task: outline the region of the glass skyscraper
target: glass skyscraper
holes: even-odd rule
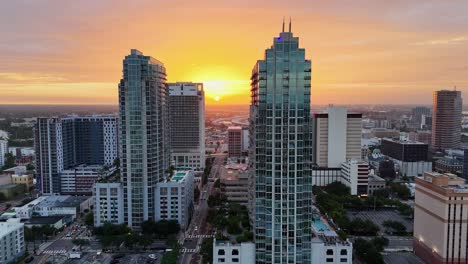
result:
[[[283,30],[278,37],[274,38],[273,44],[265,53],[265,58],[257,62],[252,72],[251,83],[251,93],[250,126],[251,144],[250,154],[253,172],[255,191],[255,217],[254,221],[256,252],[256,263],[310,263],[311,240],[312,200],[311,162],[312,158],[312,131],[310,111],[311,73],[311,61],[305,59],[305,50],[298,47],[298,37],[293,37],[290,24],[289,31],[285,33],[283,24]]]
[[[130,55],[126,56],[123,62],[123,77],[119,85],[119,109],[121,121],[120,128],[120,142],[121,172],[124,189],[124,218],[128,226],[138,229],[143,221],[154,218],[155,210],[155,191],[156,183],[161,180],[169,166],[170,159],[169,144],[169,135],[166,80],[166,70],[163,63],[149,56],[144,56],[140,51],[132,49]]]

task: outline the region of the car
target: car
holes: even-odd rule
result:
[[[28,256],[30,257],[26,258],[24,262],[27,263],[29,263],[33,261],[34,259],[34,257],[32,256]]]

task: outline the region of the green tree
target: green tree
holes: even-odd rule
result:
[[[16,166],[15,161],[15,157],[9,152],[5,154],[5,158],[4,167],[3,165],[2,170],[5,170]]]
[[[213,263],[213,238],[206,238],[208,239],[204,239],[200,248],[200,253],[203,259],[202,263]]]
[[[343,184],[344,183],[336,182],[332,182],[332,183],[328,185],[325,187],[325,191],[330,194],[338,195],[339,196],[343,196],[350,195],[350,188]]]
[[[379,252],[383,251],[384,247],[388,246],[389,242],[388,238],[380,236],[372,239],[371,242],[376,248]]]
[[[89,240],[83,239],[73,239],[72,242],[74,245],[80,246],[79,247],[80,252],[82,250],[82,246],[89,245],[90,241],[89,243]]]
[[[33,171],[35,168],[35,166],[31,164],[27,164],[26,166],[26,170],[29,171]]]
[[[94,224],[94,213],[92,212],[88,212],[90,213],[86,214],[85,219],[84,221],[87,226],[93,226]]]
[[[383,226],[386,227],[386,232],[390,234],[403,235],[404,235],[407,233],[406,228],[406,226],[402,223],[398,221],[391,220],[387,220],[383,222]]]
[[[380,253],[374,245],[374,244],[370,242],[360,238],[359,238],[354,241],[353,246],[356,256],[362,261],[369,264],[383,264],[384,262],[382,255]]]

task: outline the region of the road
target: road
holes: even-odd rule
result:
[[[199,202],[195,207],[193,219],[190,224],[188,229],[186,230],[182,245],[183,245],[182,256],[180,259],[180,264],[197,263],[201,260],[199,257],[195,257],[199,251],[204,238],[212,236],[211,231],[207,229],[206,218],[208,211],[208,207],[207,200],[212,191],[215,179],[219,177],[220,169],[224,164],[226,154],[214,155],[215,159],[213,162],[208,182],[202,189]]]

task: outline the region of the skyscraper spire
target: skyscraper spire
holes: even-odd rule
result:
[[[290,16],[289,25],[289,32],[291,32],[291,18]]]
[[[283,15],[282,31],[283,33],[285,29],[285,20]]]

